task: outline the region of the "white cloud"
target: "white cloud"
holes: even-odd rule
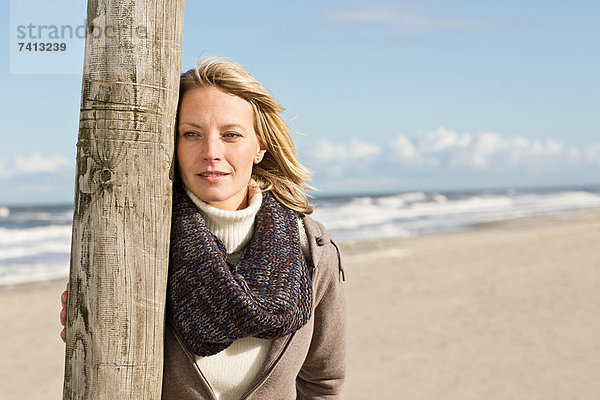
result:
[[[70,163],[65,157],[58,155],[52,155],[44,156],[36,152],[25,156],[16,156],[11,160],[0,160],[0,177],[9,177],[23,175],[31,175],[43,173],[56,173],[61,171],[68,167]]]
[[[587,161],[592,164],[600,164],[600,143],[596,143],[588,147],[584,154]]]
[[[581,156],[581,151],[575,147],[573,146],[569,146],[566,151],[569,157],[573,159],[576,159]],[[600,155],[600,150],[599,152],[599,157]]]
[[[9,171],[8,163],[4,160],[0,159],[0,178],[8,175],[8,169]]]
[[[433,31],[464,31],[481,29],[490,26],[490,22],[479,19],[444,15],[423,8],[421,3],[403,2],[372,4],[367,6],[341,9],[330,12],[326,17],[327,22],[331,24],[346,24],[350,25],[363,24],[372,24],[390,27],[402,35],[411,35]]]
[[[401,160],[414,160],[420,158],[420,155],[414,145],[410,141],[409,139],[401,135],[391,142],[391,146],[394,151],[394,155]]]
[[[375,144],[355,139],[352,139],[347,142],[338,142],[318,141],[313,151],[303,152],[309,161],[312,168],[326,174],[331,177],[342,177],[349,171],[364,170],[368,170],[368,165],[379,158],[383,154],[383,150],[379,146]]]
[[[349,148],[349,155],[354,159],[371,159],[380,155],[382,151],[377,145],[353,139],[350,143]]]
[[[593,182],[598,179],[598,167],[600,163],[600,143],[584,146],[570,145],[554,138],[540,138],[532,139],[517,135],[509,136],[493,132],[460,132],[442,127],[434,130],[421,132],[412,137],[401,134],[384,144],[350,139],[346,142],[321,142],[309,152],[302,152],[310,168],[319,173],[314,177],[318,180],[331,180],[328,184],[337,187],[350,186],[359,181],[369,185],[385,188],[384,182],[394,181],[401,186],[411,183],[415,188],[433,181],[438,186],[456,185],[460,187],[471,185],[476,187],[521,184],[566,184],[576,182]]]
[[[495,156],[507,150],[510,146],[507,140],[494,133],[485,132],[474,136],[473,140],[466,146],[456,153],[451,155],[451,165],[456,166],[464,166],[478,168],[484,168],[490,166],[492,159],[497,158]],[[522,142],[517,144],[517,148],[522,147]]]
[[[462,132],[443,127],[432,130],[419,132],[415,135],[400,134],[385,143],[365,140],[351,140],[335,142],[323,141],[310,148],[305,148],[300,152],[308,167],[315,172],[314,185],[323,189],[338,191],[387,191],[396,188],[430,189],[449,188],[463,189],[468,188],[557,185],[585,185],[597,183],[600,178],[600,142],[579,147],[553,138],[529,138],[517,135],[511,136],[494,132]]]
[[[600,144],[591,146],[586,150],[571,146],[553,138],[532,140],[519,136],[506,137],[493,132],[469,133],[460,133],[444,128],[439,128],[435,131],[420,133],[413,142],[401,135],[389,144],[395,151],[395,159],[400,154],[399,161],[414,160],[421,160],[426,156],[430,158],[428,165],[439,165],[440,167],[503,171],[515,169],[527,169],[533,171],[549,171],[568,166],[577,166],[596,161],[600,163]],[[411,157],[406,157],[402,151],[407,152]],[[414,161],[411,165],[420,165]],[[436,164],[431,161],[436,159]]]
[[[427,157],[422,150],[418,149],[406,136],[400,135],[390,142],[391,159],[401,164],[409,166],[429,166],[436,167],[440,162],[434,157]]]
[[[380,155],[382,151],[380,147],[374,144],[354,139],[353,139],[348,143],[335,143],[327,141],[319,141],[313,155],[318,161],[335,162],[345,163],[355,161],[363,161],[372,159]]]
[[[419,140],[419,146],[421,150],[427,153],[436,153],[458,148],[463,148],[467,146],[471,143],[472,139],[470,134],[460,134],[442,127],[440,127],[435,131],[422,134]]]
[[[333,143],[326,141],[319,141],[316,145],[313,156],[318,160],[335,162],[344,161],[348,157],[346,147],[343,143]]]
[[[321,170],[329,170],[331,175],[341,175],[349,168],[359,166],[363,168],[368,165],[401,165],[418,169],[423,168],[427,169],[436,168],[498,172],[505,171],[524,170],[541,172],[556,170],[563,167],[574,167],[593,164],[600,164],[600,143],[584,148],[568,145],[554,138],[540,139],[530,139],[520,136],[504,136],[494,132],[462,133],[441,127],[432,131],[419,133],[415,138],[411,139],[404,135],[399,135],[384,146],[361,140],[352,139],[347,142],[338,142],[320,141],[309,155],[310,160],[322,166]]]
[[[45,157],[38,153],[32,153],[31,155],[23,157],[16,157],[14,163],[17,170],[25,174],[34,173],[55,172],[60,168],[68,164],[67,158],[56,155],[51,155]]]

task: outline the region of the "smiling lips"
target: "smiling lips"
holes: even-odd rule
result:
[[[227,173],[219,171],[208,171],[197,174],[200,178],[209,182],[217,182],[221,180],[226,176],[230,174],[228,173]]]

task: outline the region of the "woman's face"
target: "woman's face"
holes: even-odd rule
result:
[[[179,106],[178,125],[177,157],[180,174],[186,187],[200,199],[214,207],[226,210],[238,210],[246,207],[248,186],[251,177],[253,164],[257,157],[261,160],[266,150],[261,148],[254,130],[252,106],[247,101],[213,87],[190,89],[183,97]]]

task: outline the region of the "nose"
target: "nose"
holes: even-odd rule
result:
[[[222,159],[222,144],[219,139],[218,135],[208,135],[203,144],[201,152],[201,158],[205,161],[214,161]]]

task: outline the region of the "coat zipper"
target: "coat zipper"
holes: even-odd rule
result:
[[[286,343],[274,361],[270,366],[262,378],[248,391],[241,398],[241,400],[246,400],[250,396],[251,396],[256,389],[263,384],[265,380],[269,377],[275,367],[281,359],[283,355],[289,346],[296,332],[291,334]]]
[[[174,336],[179,343],[181,347],[185,352],[190,360],[192,362],[196,369],[199,373],[203,381],[209,389],[212,399],[217,399],[217,397],[212,387],[208,381],[205,377],[202,371],[198,366],[195,361],[195,357],[194,356],[187,348],[183,343],[178,333],[173,330],[172,329],[172,334],[173,332]]]
[[[199,372],[202,379],[209,389],[210,391],[211,396],[212,394],[213,399],[217,399],[217,397],[212,387],[208,381],[205,377],[202,371],[198,366],[194,360],[194,364],[196,368]]]

